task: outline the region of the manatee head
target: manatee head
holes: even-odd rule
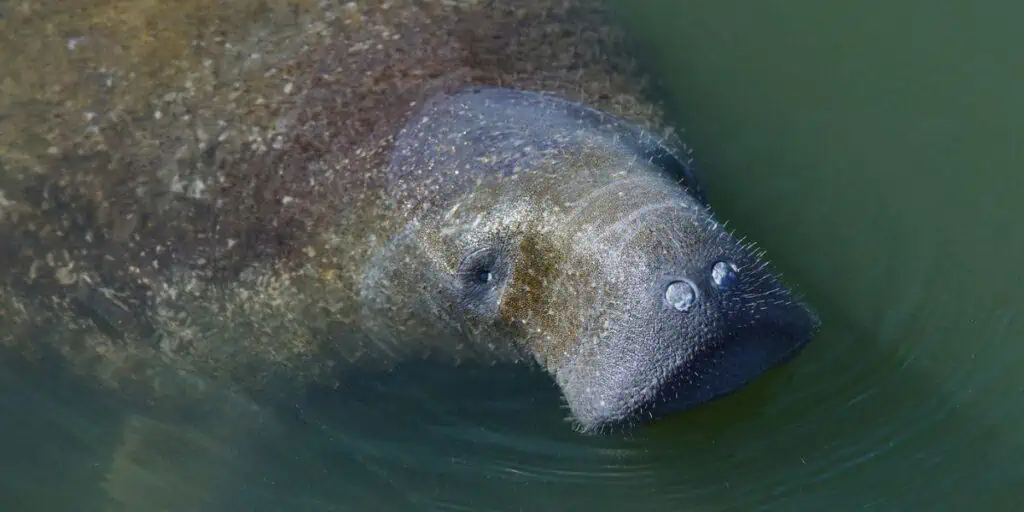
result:
[[[820,328],[816,315],[787,289],[751,245],[735,239],[713,216],[687,163],[667,144],[639,128],[595,110],[552,96],[508,89],[476,87],[434,97],[417,112],[398,135],[389,168],[390,193],[409,220],[404,231],[379,250],[363,288],[378,314],[421,325],[420,332],[495,353],[517,354],[537,361],[557,382],[579,431],[591,432],[628,427],[729,394],[799,351]]]

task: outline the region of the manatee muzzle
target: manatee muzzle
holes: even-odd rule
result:
[[[603,254],[600,265],[607,275],[619,275],[605,305],[614,318],[595,344],[588,344],[559,372],[557,379],[581,431],[595,431],[634,425],[690,408],[736,391],[770,369],[790,359],[808,343],[820,328],[820,318],[785,286],[756,251],[733,238],[707,211],[696,211],[683,202],[677,207],[649,211],[616,228],[618,238],[588,249]]]

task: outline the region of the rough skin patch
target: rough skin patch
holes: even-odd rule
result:
[[[645,81],[637,71],[622,36],[596,2],[572,1],[356,2],[336,4],[281,0],[172,3],[79,0],[10,4],[0,19],[0,55],[8,71],[0,84],[0,228],[0,280],[4,307],[0,312],[5,357],[60,354],[69,369],[128,395],[146,397],[178,375],[196,375],[245,389],[316,382],[335,387],[346,364],[387,365],[392,358],[444,354],[455,357],[490,357],[475,347],[396,346],[345,334],[359,312],[345,310],[363,270],[351,262],[366,260],[372,241],[389,237],[402,227],[388,222],[392,199],[382,194],[383,166],[394,134],[417,105],[433,93],[470,82],[558,92],[661,131],[661,110],[644,98]],[[159,393],[170,403],[177,393]]]

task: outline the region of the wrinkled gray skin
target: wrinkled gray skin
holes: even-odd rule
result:
[[[820,328],[816,315],[785,288],[751,247],[735,239],[714,218],[687,164],[661,140],[597,111],[547,95],[496,88],[478,87],[436,96],[414,115],[398,136],[389,169],[389,191],[410,223],[400,235],[382,245],[369,262],[361,291],[368,333],[380,339],[408,336],[415,331],[422,337],[461,336],[490,349],[534,359],[555,377],[580,431],[591,432],[628,427],[729,394],[799,351]]]

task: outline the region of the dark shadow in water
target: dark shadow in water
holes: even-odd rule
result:
[[[586,437],[574,433],[554,386],[543,373],[512,366],[483,367],[407,364],[386,375],[363,375],[343,392],[312,392],[281,413],[280,429],[258,443],[259,451],[239,476],[240,488],[222,490],[231,510],[411,510],[521,510],[558,504],[561,509],[609,510],[643,502],[645,510],[770,508],[773,503],[844,503],[855,509],[880,500],[888,506],[953,508],[963,503],[996,510],[1010,501],[1010,481],[991,480],[984,486],[964,472],[963,494],[916,495],[900,497],[891,459],[914,453],[919,456],[898,462],[909,479],[925,479],[958,473],[942,467],[942,452],[927,460],[900,445],[945,442],[945,450],[959,450],[957,439],[969,440],[974,454],[957,457],[981,465],[990,457],[1024,459],[1023,447],[997,430],[981,425],[969,402],[957,408],[942,384],[901,364],[901,357],[868,329],[858,328],[820,294],[813,294],[827,324],[824,333],[801,357],[734,396],[622,436]],[[83,510],[83,504],[104,499],[99,489],[126,414],[110,398],[83,388],[54,367],[45,379],[5,363],[1,377],[0,410],[7,431],[0,442],[5,466],[0,492],[8,509],[20,503],[46,504],[48,510]],[[807,377],[845,373],[837,367],[847,356],[855,366],[893,373],[899,384],[864,390],[861,398],[829,392],[842,384],[824,379],[809,390]],[[872,483],[858,475],[856,486],[843,483],[846,476],[868,470],[882,458],[889,461]],[[930,415],[908,423],[908,410]],[[806,409],[806,395],[813,395],[819,406]],[[920,404],[921,397],[933,397],[934,405]]]
[[[466,506],[490,504],[497,495],[508,494],[516,481],[531,481],[529,474],[516,475],[516,465],[526,471],[551,471],[588,458],[601,461],[593,450],[599,441],[583,442],[566,421],[567,413],[550,379],[540,371],[512,365],[479,366],[467,363],[458,367],[422,362],[403,364],[387,375],[366,373],[355,377],[345,391],[317,391],[309,393],[286,417],[284,428],[290,438],[271,444],[263,457],[272,476],[255,480],[275,482],[262,493],[251,488],[243,494],[244,506],[267,510],[322,503],[329,510],[376,508],[406,510],[440,503],[463,502]],[[285,473],[276,470],[283,466],[291,468]]]
[[[810,293],[827,326],[817,341],[794,364],[770,373],[749,388],[729,398],[660,423],[646,431],[652,444],[673,447],[655,455],[659,464],[680,470],[663,472],[662,489],[686,503],[698,503],[715,510],[820,509],[857,509],[874,506],[884,509],[958,510],[966,509],[1007,510],[1018,504],[1020,476],[1011,472],[996,475],[983,469],[1003,461],[1024,460],[1024,447],[1014,431],[978,403],[954,395],[953,386],[909,363],[898,344],[888,343],[872,328],[858,325],[822,293]],[[870,386],[856,387],[845,381],[853,377]],[[1018,412],[1009,410],[1005,420],[1016,421]]]
[[[0,352],[0,475],[0,505],[5,510],[95,510],[105,499],[102,488],[97,484],[96,476],[109,462],[109,448],[114,446],[120,433],[121,411],[117,404],[89,391],[57,367],[35,368],[27,372],[21,361]]]
[[[587,437],[576,435],[565,421],[567,413],[548,378],[539,371],[525,371],[520,367],[452,368],[411,363],[386,376],[368,376],[343,393],[314,393],[299,405],[286,428],[290,438],[271,443],[252,482],[274,482],[270,485],[245,489],[243,507],[263,510],[320,503],[324,510],[357,510],[374,504],[387,509],[518,510],[557,505],[565,509],[612,510],[642,503],[647,510],[677,510],[681,508],[749,510],[802,504],[810,509],[825,503],[852,508],[871,505],[944,509],[967,505],[999,510],[1012,503],[1012,473],[996,479],[971,471],[997,458],[1022,461],[1024,448],[999,425],[984,424],[987,415],[951,395],[948,385],[906,364],[897,347],[886,343],[871,329],[858,326],[820,294],[812,294],[829,326],[803,358],[766,376],[739,394],[625,436]],[[843,363],[878,376],[870,389],[857,389],[828,377],[850,375]],[[958,487],[932,493],[908,491],[955,483]],[[948,468],[946,460],[957,460],[962,468]],[[808,409],[808,395],[817,405]]]

